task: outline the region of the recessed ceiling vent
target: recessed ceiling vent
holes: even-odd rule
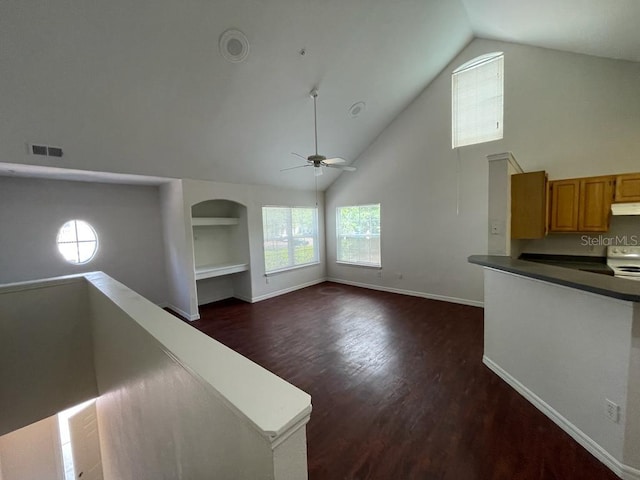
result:
[[[235,29],[229,29],[220,36],[219,43],[219,50],[221,54],[227,61],[235,63],[243,62],[248,57],[250,48],[248,40],[244,33]]]
[[[352,105],[349,109],[350,116],[353,118],[360,116],[363,112],[365,110],[366,106],[365,102],[360,101]]]

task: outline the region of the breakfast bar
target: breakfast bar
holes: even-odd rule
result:
[[[484,347],[483,362],[594,455],[623,479],[640,479],[640,282],[581,270],[492,255],[475,255],[468,258],[469,262],[484,267]]]

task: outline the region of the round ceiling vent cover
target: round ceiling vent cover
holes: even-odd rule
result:
[[[227,60],[234,63],[242,62],[248,57],[250,49],[248,40],[244,33],[236,29],[229,29],[220,36],[219,43],[219,49],[222,56]]]
[[[365,110],[366,106],[365,102],[360,101],[354,104],[349,108],[349,112],[351,116],[351,117],[355,118],[359,116]]]

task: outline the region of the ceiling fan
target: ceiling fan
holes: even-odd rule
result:
[[[345,171],[356,171],[355,167],[338,164],[347,163],[345,159],[338,157],[328,158],[318,153],[317,120],[317,105],[318,89],[314,87],[309,94],[313,98],[314,104],[314,122],[315,144],[315,154],[305,157],[292,151],[292,154],[302,159],[307,161],[307,165],[300,165],[283,169],[280,171],[283,171],[307,167],[314,167],[314,175],[317,176],[322,175],[322,167],[325,167],[337,169]]]

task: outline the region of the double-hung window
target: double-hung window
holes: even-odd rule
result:
[[[503,138],[503,89],[504,57],[501,51],[480,56],[458,67],[452,74],[452,148],[486,142]]]
[[[336,212],[337,230],[337,262],[376,267],[381,267],[380,229],[380,203],[370,205],[363,205],[338,207]]]
[[[265,273],[271,273],[301,266],[319,263],[318,242],[318,215],[317,208],[295,207],[264,206],[262,210],[264,245]]]

